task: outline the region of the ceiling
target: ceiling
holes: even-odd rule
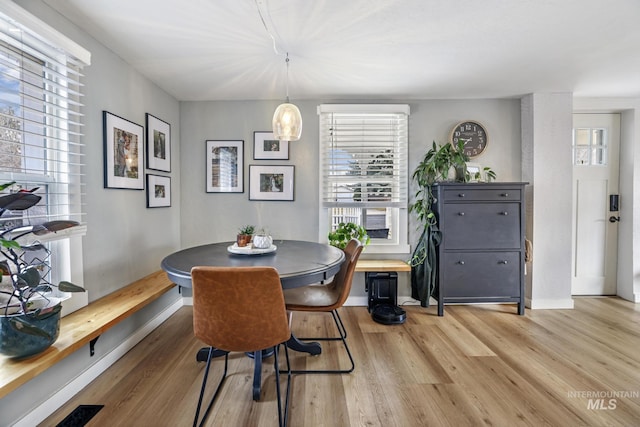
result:
[[[538,92],[571,91],[577,96],[640,97],[640,0],[234,0],[42,0],[90,34],[178,100],[241,100],[284,99],[286,90],[285,52],[289,53],[289,92],[291,99],[364,99],[503,98]]]

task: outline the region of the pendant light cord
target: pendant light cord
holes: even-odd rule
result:
[[[290,59],[289,61],[288,51],[286,54],[286,102],[289,103],[289,63]]]
[[[259,0],[254,0],[260,19],[267,33],[272,41],[273,49],[276,55],[283,55],[278,50],[276,40],[274,36],[269,29],[264,17],[261,8],[260,10]],[[285,58],[286,66],[286,103],[289,103],[289,63],[290,61],[288,52],[286,52],[286,60]]]
[[[273,49],[277,56],[278,55],[282,55],[278,50],[276,40],[272,33],[270,32],[263,15],[259,5],[258,0],[255,0],[256,7],[258,11],[259,16],[267,34],[268,34],[272,41]],[[288,57],[288,52],[287,55]]]

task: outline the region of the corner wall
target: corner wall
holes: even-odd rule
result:
[[[533,252],[533,261],[527,264],[526,288],[527,306],[533,309],[544,308],[573,308],[573,301],[571,297],[571,252],[572,172],[571,167],[572,93],[554,93],[552,94],[531,94],[524,97],[521,102],[522,118],[522,162],[523,180],[530,183],[526,188],[526,236],[532,242]]]

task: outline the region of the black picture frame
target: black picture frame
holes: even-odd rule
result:
[[[249,200],[256,201],[260,200],[265,201],[294,201],[294,183],[295,167],[292,165],[249,165]]]
[[[171,177],[167,176],[151,174],[146,174],[147,182],[147,208],[171,207]]]
[[[107,111],[103,111],[103,134],[104,156],[104,188],[144,190],[144,127]]]
[[[206,140],[206,193],[244,193],[244,140]]]
[[[254,149],[253,156],[254,160],[289,160],[289,141],[280,141],[275,138],[273,132],[269,131],[254,131]]]
[[[146,136],[147,168],[160,171],[171,172],[171,125],[168,123],[146,112]]]

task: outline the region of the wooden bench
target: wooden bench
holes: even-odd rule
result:
[[[20,386],[41,373],[85,345],[90,343],[90,352],[93,353],[93,348],[96,341],[101,334],[138,311],[170,290],[176,285],[169,280],[164,270],[153,273],[91,303],[61,319],[60,332],[59,337],[54,344],[42,353],[22,360],[14,360],[4,356],[0,356],[0,399]]]
[[[411,266],[404,261],[400,260],[381,260],[359,259],[356,265],[355,272],[390,272],[394,271],[396,272],[400,271],[409,272],[411,271]]]

